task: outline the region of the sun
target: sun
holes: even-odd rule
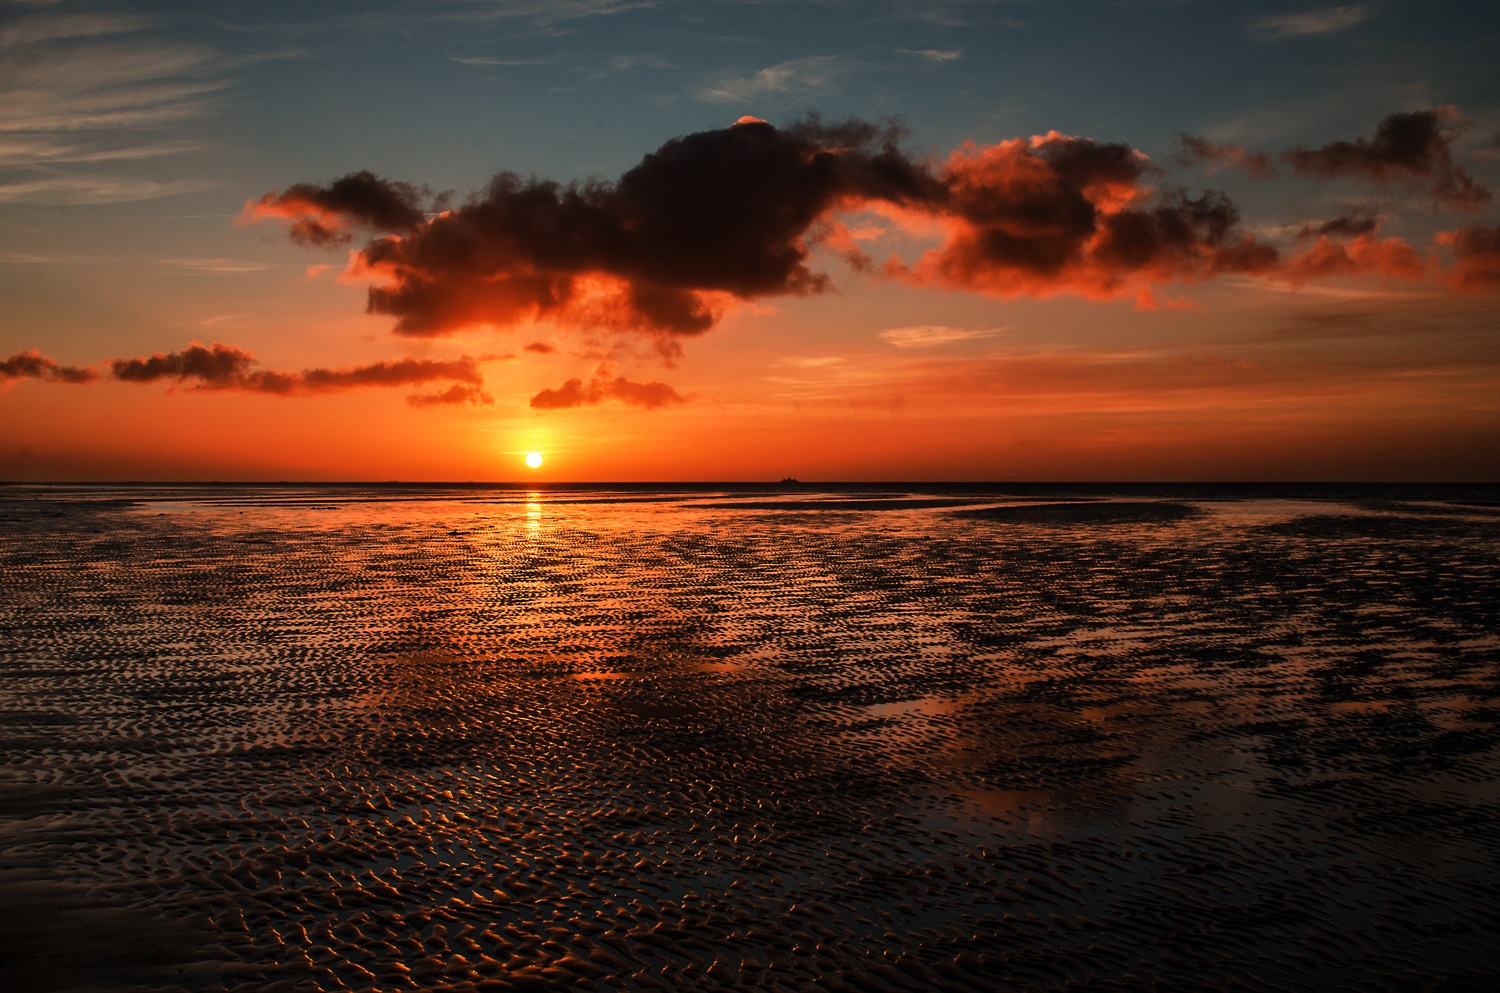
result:
[[[543,455],[539,452],[530,452],[525,457],[525,464],[532,469],[539,468],[543,463]]]

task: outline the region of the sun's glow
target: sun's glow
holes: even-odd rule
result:
[[[529,467],[534,469],[540,467],[543,462],[543,455],[539,452],[530,452],[525,457],[525,464]]]

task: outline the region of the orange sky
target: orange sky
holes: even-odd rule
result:
[[[932,337],[932,326],[863,319],[845,296],[835,300],[799,301],[766,314],[740,314],[689,347],[674,369],[643,362],[650,375],[669,377],[687,402],[669,409],[648,410],[617,404],[540,412],[526,406],[541,367],[557,379],[589,368],[567,352],[482,365],[494,405],[414,409],[394,390],[286,397],[112,381],[86,386],[18,381],[4,395],[16,428],[7,441],[11,477],[30,479],[419,479],[504,480],[883,479],[1493,479],[1500,449],[1500,397],[1487,301],[1417,297],[1364,310],[1354,301],[1283,294],[1244,313],[1219,314],[1220,334],[1205,343],[1196,329],[1215,316],[1213,300],[1194,310],[1142,312],[1123,302],[1031,301],[1008,307],[1013,324],[984,326],[975,315],[956,327],[974,337],[899,348],[876,336],[885,323]],[[527,451],[543,451],[547,462],[536,472],[521,464]],[[385,354],[378,336],[362,349],[372,359]],[[459,351],[444,340],[430,347],[439,356]],[[1059,325],[1076,327],[1077,339],[1060,341]],[[311,348],[290,365],[321,361]],[[873,294],[904,297],[903,288]]]

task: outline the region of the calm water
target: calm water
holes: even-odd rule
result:
[[[1128,989],[1491,990],[1500,979],[1500,496],[1495,488],[963,487],[528,490],[398,487],[10,488],[0,494],[0,989],[219,990],[597,989],[1088,990]]]

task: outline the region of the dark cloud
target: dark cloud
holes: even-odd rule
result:
[[[290,223],[295,239],[320,244],[338,243],[358,228],[374,233],[351,257],[349,275],[369,280],[368,311],[392,317],[398,335],[440,336],[478,327],[529,327],[537,321],[603,334],[635,332],[650,336],[669,365],[683,339],[709,330],[737,300],[826,292],[832,279],[813,264],[812,248],[820,243],[859,272],[1010,297],[1074,293],[1095,299],[1130,295],[1149,303],[1153,287],[1232,273],[1303,278],[1320,267],[1293,266],[1274,245],[1244,229],[1234,203],[1223,193],[1154,188],[1161,171],[1129,145],[1051,134],[988,145],[967,144],[942,161],[925,160],[903,149],[900,128],[854,120],[828,124],[814,116],[782,129],[748,116],[730,127],[671,139],[615,181],[563,184],[503,173],[454,209],[424,215],[418,188],[359,172],[326,187],[300,184],[247,205],[246,218],[278,217]],[[1387,116],[1372,139],[1295,149],[1284,159],[1302,174],[1422,180],[1450,204],[1474,204],[1489,196],[1451,162],[1449,143],[1457,115],[1443,109]],[[838,216],[865,210],[940,242],[914,261],[875,262]],[[1187,159],[1270,173],[1267,155],[1184,135],[1179,144]],[[1373,233],[1351,218],[1305,234],[1307,238],[1347,238]]]
[[[192,380],[207,388],[231,388],[245,383],[255,362],[251,353],[234,346],[217,343],[207,346],[194,342],[181,352],[157,353],[149,357],[113,360],[111,364],[114,378],[125,382],[153,382],[161,379]]]
[[[685,403],[685,398],[669,385],[661,382],[637,383],[621,377],[611,376],[606,368],[601,367],[587,384],[580,378],[570,379],[557,389],[545,389],[531,398],[530,407],[540,410],[549,410],[598,405],[611,400],[651,410]]]
[[[427,189],[379,178],[367,170],[343,176],[325,187],[305,183],[293,185],[281,193],[268,193],[259,200],[247,203],[241,216],[247,222],[267,218],[280,218],[288,221],[290,238],[300,243],[323,246],[346,244],[353,239],[349,228],[356,227],[383,232],[412,231],[427,219],[423,203],[429,196]]]
[[[483,379],[473,359],[465,357],[452,361],[405,359],[379,362],[368,365],[334,370],[319,368],[309,369],[299,374],[301,384],[307,389],[313,391],[371,385],[384,386],[410,385],[440,380],[448,380],[478,386],[483,386]]]
[[[465,402],[489,404],[494,401],[482,391],[483,378],[474,359],[466,356],[453,360],[402,359],[340,369],[314,368],[295,373],[253,369],[257,363],[250,351],[216,342],[209,346],[193,341],[186,350],[128,359],[115,359],[111,364],[113,377],[119,381],[145,383],[167,380],[193,384],[196,389],[254,392],[281,395],[324,393],[363,387],[397,387],[449,381],[455,385],[442,393],[408,398],[415,406]]]
[[[1235,205],[1222,193],[1208,192],[1195,199],[1176,189],[1154,195],[1145,183],[1157,170],[1140,154],[1124,144],[1106,144],[1054,134],[1026,141],[1018,139],[983,148],[971,147],[951,157],[941,175],[948,196],[933,212],[951,222],[946,241],[910,267],[892,266],[886,270],[907,279],[1012,296],[1072,292],[1097,299],[1133,291],[1145,300],[1152,284],[1205,278],[1227,272],[1257,273],[1271,271],[1279,261],[1276,248],[1243,232]]]
[[[1331,142],[1315,149],[1301,146],[1282,154],[1282,159],[1297,172],[1322,178],[1359,177],[1378,183],[1420,180],[1429,181],[1432,194],[1447,206],[1468,210],[1477,209],[1492,198],[1491,192],[1475,183],[1465,170],[1452,164],[1451,144],[1461,127],[1457,113],[1452,107],[1440,107],[1429,110],[1390,114],[1378,124],[1373,138]]]
[[[43,355],[36,348],[19,352],[0,362],[0,383],[25,378],[76,384],[92,383],[100,377],[93,368],[62,366],[51,358]]]
[[[1177,160],[1184,165],[1194,165],[1207,164],[1211,173],[1226,168],[1241,169],[1258,178],[1265,178],[1275,174],[1269,156],[1264,153],[1248,151],[1243,145],[1215,143],[1201,137],[1180,133],[1177,138]]]
[[[523,346],[523,350],[537,354],[550,354],[556,351],[556,347],[546,342],[536,341]]]
[[[1166,193],[1158,205],[1142,210],[1122,210],[1101,218],[1099,238],[1091,253],[1113,270],[1129,272],[1151,271],[1164,279],[1215,274],[1223,272],[1261,272],[1273,267],[1278,257],[1274,247],[1249,237],[1240,228],[1238,210],[1225,194],[1210,191],[1195,199],[1178,190]]]
[[[407,397],[408,403],[415,407],[424,407],[470,403],[478,405],[493,405],[493,398],[484,392],[480,386],[457,383],[447,389],[429,394],[416,394]]]
[[[1451,249],[1455,262],[1446,274],[1447,283],[1457,289],[1472,292],[1500,292],[1500,226],[1475,225],[1467,228],[1444,232],[1438,236],[1439,243]]]
[[[831,281],[809,265],[809,232],[820,218],[842,201],[874,198],[899,203],[942,193],[925,169],[898,150],[898,133],[856,121],[830,125],[812,119],[785,130],[755,120],[670,140],[613,183],[564,185],[503,173],[459,208],[433,217],[414,231],[372,240],[357,256],[355,270],[373,278],[368,310],[395,317],[397,334],[442,335],[477,324],[508,327],[540,320],[612,330],[693,336],[714,326],[729,299],[821,292]]]
[[[660,337],[698,334],[713,326],[731,300],[823,292],[832,283],[810,264],[811,244],[829,233],[828,217],[837,210],[880,205],[951,223],[954,238],[941,260],[899,275],[1002,292],[1113,292],[1130,277],[1175,279],[1172,261],[1187,261],[1190,279],[1224,269],[1240,271],[1260,265],[1268,250],[1222,224],[1232,210],[1221,196],[1193,200],[1173,194],[1152,205],[1142,180],[1157,171],[1131,147],[1056,135],[963,149],[941,169],[902,150],[900,129],[854,120],[830,124],[812,117],[781,130],[758,119],[670,140],[613,183],[558,184],[501,173],[484,190],[453,210],[373,239],[356,253],[351,273],[372,279],[367,308],[394,317],[399,335],[440,335],[475,326],[511,327],[541,320],[608,331],[640,331]],[[260,204],[311,203],[333,212],[333,193],[301,186],[263,198]],[[319,222],[345,231],[336,211]],[[347,220],[368,223],[369,212]]]

